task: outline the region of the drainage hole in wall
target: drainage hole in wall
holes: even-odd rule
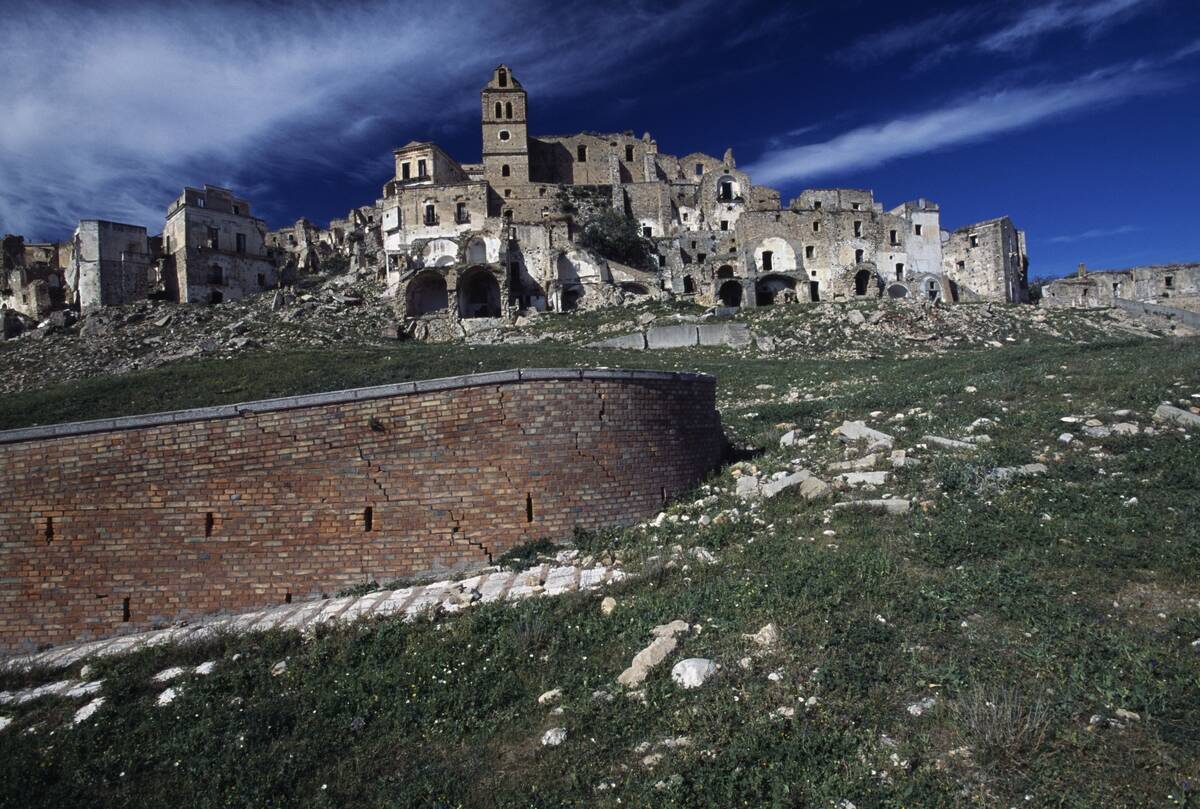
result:
[[[526,501],[526,515],[527,523],[532,523],[534,518],[533,503],[531,494],[527,492]]]
[[[212,537],[214,526],[214,516],[213,512],[207,512],[205,516],[205,537]]]
[[[54,537],[54,530],[53,517],[47,517],[46,520],[44,536],[48,545]]]
[[[126,596],[123,600],[123,609],[122,622],[129,622],[131,617],[130,608],[130,598]]]
[[[373,530],[373,508],[368,506],[364,509],[363,516],[363,521],[364,531],[369,532]]]

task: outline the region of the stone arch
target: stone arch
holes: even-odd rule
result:
[[[728,265],[724,265],[717,269],[716,277],[719,279],[731,279],[735,277],[735,272],[732,266]]]
[[[773,305],[777,299],[788,297],[782,293],[790,292],[794,300],[796,279],[779,275],[767,275],[758,279],[755,285],[756,306],[766,306]]]
[[[466,253],[466,262],[469,264],[483,264],[488,263],[488,251],[486,241],[481,237],[474,237],[468,242]]]
[[[423,271],[409,282],[406,292],[406,312],[409,317],[420,317],[426,314],[447,309],[448,305],[448,294],[446,280],[442,274],[432,271]]]
[[[892,283],[885,289],[889,298],[896,299],[906,298],[910,296],[910,291],[907,286],[901,283]]]
[[[578,309],[580,302],[585,297],[585,289],[580,285],[573,285],[565,288],[560,292],[561,311],[572,311]]]
[[[459,246],[454,240],[441,238],[429,241],[422,250],[422,255],[424,266],[429,267],[448,267],[458,263]]]
[[[870,292],[873,279],[873,275],[871,271],[867,269],[860,269],[853,275],[854,285],[854,295],[860,297],[867,296]]]
[[[735,280],[726,280],[721,285],[718,292],[718,296],[721,302],[724,306],[736,308],[742,306],[743,290],[741,283]]]
[[[742,192],[740,183],[736,177],[731,174],[724,174],[716,181],[716,191],[717,201],[722,202],[733,202],[742,197]]]
[[[499,317],[501,313],[500,294],[500,286],[493,273],[482,267],[469,268],[460,278],[457,287],[457,294],[459,314],[461,318]]]

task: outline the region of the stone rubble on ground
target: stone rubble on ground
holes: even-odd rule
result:
[[[639,685],[646,679],[650,670],[662,662],[674,651],[678,644],[677,636],[690,630],[689,624],[681,620],[677,620],[656,627],[650,632],[654,637],[653,641],[635,655],[629,667],[616,677],[618,683],[628,688]]]
[[[493,568],[462,580],[450,580],[355,596],[294,603],[242,614],[214,618],[192,624],[125,635],[109,639],[60,646],[43,652],[11,658],[0,666],[11,669],[38,667],[61,669],[92,657],[103,657],[165,643],[177,643],[206,638],[226,631],[241,632],[293,629],[309,632],[322,624],[396,615],[410,621],[438,611],[453,613],[477,603],[514,602],[531,597],[553,597],[567,592],[592,590],[622,581],[628,575],[617,566],[595,565],[553,565],[544,563],[520,572]]]
[[[690,658],[678,662],[671,669],[671,680],[684,689],[693,689],[702,686],[719,668],[715,662],[709,659],[701,658]]]

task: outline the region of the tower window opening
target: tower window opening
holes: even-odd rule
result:
[[[626,162],[632,162],[634,159],[634,147],[631,145],[626,145],[625,150],[625,156]]]
[[[511,102],[505,102],[505,119],[512,119],[513,115],[513,108]]]
[[[502,107],[501,102],[497,101],[494,108],[494,117],[499,120],[502,116]]]
[[[506,70],[502,68],[498,70],[498,85],[501,87],[508,87],[508,74]]]
[[[587,162],[587,145],[577,145],[577,162]]]
[[[503,177],[509,177],[511,174],[510,166],[507,164],[503,164],[501,173]]]

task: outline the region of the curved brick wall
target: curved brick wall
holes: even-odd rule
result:
[[[17,651],[32,645],[101,637],[198,614],[259,607],[328,593],[351,584],[477,564],[531,539],[568,537],[574,528],[628,523],[652,514],[716,466],[723,441],[711,376],[634,371],[535,370],[502,372],[140,417],[0,432],[0,650]]]

